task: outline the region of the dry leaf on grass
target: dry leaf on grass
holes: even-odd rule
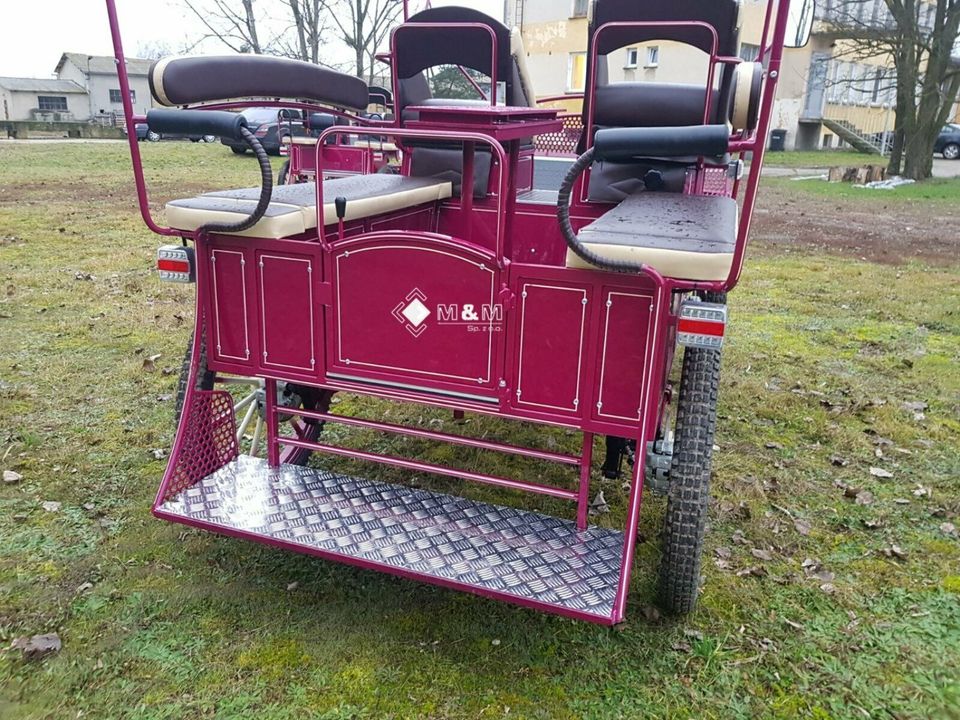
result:
[[[895,476],[891,472],[883,468],[876,467],[872,467],[869,469],[870,475],[875,477],[885,479],[893,478]]]
[[[21,637],[14,640],[10,648],[21,650],[24,658],[28,660],[37,660],[53,653],[59,652],[62,646],[59,636],[55,633],[31,636],[30,638]]]
[[[3,482],[7,484],[14,484],[19,482],[23,479],[21,474],[11,470],[3,470]]]

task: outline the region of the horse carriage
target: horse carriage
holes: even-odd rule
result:
[[[176,439],[152,510],[158,518],[593,622],[612,625],[624,620],[645,486],[667,493],[659,597],[668,612],[688,613],[698,598],[721,354],[727,316],[725,298],[741,275],[785,41],[803,41],[813,17],[810,2],[769,0],[759,58],[752,63],[739,58],[740,0],[595,0],[589,27],[586,88],[576,158],[558,190],[534,189],[535,139],[565,132],[558,110],[537,105],[519,32],[475,10],[447,7],[407,13],[390,38],[390,115],[370,113],[371,89],[354,77],[293,60],[257,56],[175,57],[155,62],[149,80],[158,108],[139,118],[125,101],[126,123],[147,122],[154,131],[196,132],[243,139],[256,156],[261,176],[258,187],[217,190],[167,202],[162,226],[151,215],[137,143],[129,142],[141,214],[153,232],[176,239],[157,252],[161,280],[196,284],[195,328],[178,394]],[[336,412],[336,393],[384,399],[576,432],[580,451],[562,452]],[[324,431],[335,425],[569,466],[571,483],[560,486],[342,446]],[[336,472],[329,456],[385,465],[569,501],[565,518]],[[619,48],[651,40],[681,42],[702,50],[706,76],[694,86],[608,81],[607,57]],[[324,126],[314,139],[294,145],[288,184],[276,185],[268,158],[235,109],[255,105],[299,109]],[[627,471],[628,495],[622,528],[590,524],[591,475],[601,470],[608,478]],[[473,101],[433,97],[427,78],[432,67],[469,67],[488,79]],[[107,0],[123,98],[129,89],[114,0]],[[679,383],[669,381],[676,348],[684,348]],[[375,152],[388,145],[396,161],[378,167]],[[605,436],[607,458],[594,463],[594,446]]]

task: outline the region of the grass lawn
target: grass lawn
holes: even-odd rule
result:
[[[271,720],[382,718],[960,718],[960,470],[960,268],[955,257],[877,262],[772,242],[779,224],[802,234],[807,220],[796,207],[817,201],[837,213],[866,212],[878,237],[893,231],[880,213],[889,196],[855,207],[860,195],[838,193],[828,201],[802,183],[771,183],[761,196],[761,235],[731,305],[732,322],[725,356],[703,595],[697,613],[681,623],[662,618],[651,608],[664,502],[646,497],[627,623],[614,630],[597,627],[163,523],[148,514],[165,463],[153,454],[171,444],[172,395],[193,312],[191,289],[159,283],[151,269],[157,244],[135,213],[125,145],[0,144],[0,469],[22,473],[21,482],[0,485],[0,647],[21,636],[58,632],[63,650],[40,661],[26,661],[17,650],[0,650],[0,718],[253,718]],[[167,143],[143,146],[158,200],[200,189],[256,182],[255,164],[218,146]],[[341,429],[336,441],[555,482],[568,472]],[[937,184],[910,193],[894,211],[904,224],[934,213],[956,228],[957,207]],[[470,417],[472,433],[573,451],[575,437]],[[450,429],[449,415],[372,400],[341,399],[338,409]],[[508,492],[419,477],[419,483],[493,501],[512,501]],[[622,519],[626,497],[619,483],[595,479],[613,508],[597,522],[615,527]],[[411,478],[397,469],[363,468],[366,475],[403,483]]]
[[[766,166],[796,168],[825,168],[837,166],[862,166],[870,164],[886,165],[886,160],[878,155],[874,155],[849,151],[803,151],[767,152],[764,157]]]
[[[955,206],[960,202],[960,178],[935,178],[924,182],[900,186],[890,190],[868,190],[855,186],[851,183],[831,182],[820,180],[796,180],[781,178],[772,179],[782,184],[791,183],[793,187],[804,191],[839,200],[870,203],[886,202],[903,203],[924,203],[934,207],[944,204]]]

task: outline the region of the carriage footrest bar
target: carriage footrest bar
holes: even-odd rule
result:
[[[581,532],[572,521],[442,494],[334,474],[323,470],[290,465],[270,468],[265,460],[241,456],[156,508],[156,514],[166,519],[319,556],[600,623],[612,623],[614,598],[618,582],[624,541],[623,532],[593,527]]]

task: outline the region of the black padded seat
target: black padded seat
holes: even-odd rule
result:
[[[581,229],[577,237],[585,246],[605,258],[649,265],[665,276],[680,279],[707,281],[726,280],[732,266],[738,227],[738,206],[732,198],[698,196],[659,192],[655,193],[639,192],[628,197],[600,218]],[[568,250],[567,267],[597,269]]]
[[[451,182],[431,178],[416,178],[386,174],[348,176],[324,181],[322,219],[324,225],[336,224],[335,197],[347,198],[345,221],[378,215],[448,198],[452,195]],[[264,217],[251,228],[236,235],[266,238],[280,238],[298,235],[317,227],[318,215],[315,182],[274,186],[271,202]],[[250,214],[256,206],[260,193],[259,187],[205,193],[198,197],[171,201],[166,206],[167,224],[176,229],[193,231],[207,223],[237,223]]]

